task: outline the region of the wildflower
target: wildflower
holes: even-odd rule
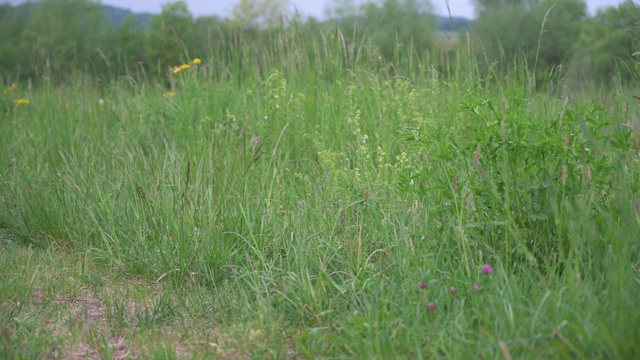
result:
[[[480,288],[478,284],[474,284],[473,287],[473,289],[474,291],[478,291]]]
[[[24,105],[28,105],[30,100],[22,98],[24,99],[16,99],[13,101],[16,106]]]
[[[181,64],[183,65],[175,66],[173,69],[173,73],[176,74],[180,72],[181,71],[186,70],[190,68],[190,64]]]
[[[430,311],[434,311],[435,309],[435,304],[433,302],[429,302],[428,304],[428,308]]]
[[[16,89],[16,85],[14,82],[13,84],[5,88],[2,93],[3,95],[7,95],[8,94],[12,91]]]
[[[425,289],[427,288],[426,284],[422,281],[419,281],[418,283],[418,287],[421,289]]]
[[[354,316],[359,316],[359,311],[358,310],[354,310],[353,313]]]
[[[489,264],[484,264],[481,271],[482,273],[482,274],[486,275],[492,272],[493,270],[491,265]]]
[[[166,92],[162,94],[163,98],[165,98],[174,97],[175,95],[176,94],[172,91],[167,91],[169,92]]]
[[[104,101],[101,97],[98,101],[99,106],[100,105],[104,105]]]
[[[457,290],[453,285],[451,288],[450,286],[450,291],[452,295],[456,295],[455,294]]]
[[[200,58],[196,58],[192,60],[192,62],[195,66],[196,65],[201,63],[201,59]]]

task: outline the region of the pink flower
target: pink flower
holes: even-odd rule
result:
[[[474,291],[478,291],[480,288],[478,284],[474,284],[473,287],[473,289]]]
[[[433,302],[429,302],[428,304],[428,308],[430,311],[434,311],[435,309],[435,304]]]
[[[451,288],[450,286],[450,291],[452,295],[456,293],[456,289],[453,285]]]
[[[419,281],[418,283],[418,287],[421,289],[425,289],[427,288],[426,284],[422,281]]]
[[[493,269],[491,265],[489,264],[484,264],[482,268],[481,273],[486,275],[492,272]]]

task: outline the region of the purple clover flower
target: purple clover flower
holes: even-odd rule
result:
[[[473,290],[475,291],[479,291],[480,288],[478,284],[474,284],[473,286]]]
[[[492,266],[489,264],[484,264],[481,271],[482,273],[482,274],[486,275],[492,272],[493,270]]]
[[[450,291],[452,295],[456,295],[455,294],[457,290],[456,287],[452,286],[451,288],[450,286]]]
[[[429,302],[428,305],[429,312],[430,311],[435,311],[435,304],[433,302]]]
[[[424,289],[423,290],[427,288],[426,284],[422,281],[420,281],[418,282],[418,286],[420,289]]]

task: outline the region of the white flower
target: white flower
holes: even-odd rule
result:
[[[101,97],[98,101],[98,104],[102,106],[103,104],[104,106],[104,101]]]

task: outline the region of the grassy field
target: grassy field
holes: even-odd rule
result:
[[[347,42],[337,31],[310,45],[294,34],[281,33],[268,53],[256,53],[239,45],[237,55],[222,60],[211,54],[169,73],[166,85],[147,85],[136,72],[111,83],[82,74],[64,82],[45,72],[35,88],[7,83],[0,101],[0,331],[0,359],[74,358],[307,358],[416,359],[569,358],[628,359],[640,357],[640,147],[640,104],[633,90],[618,86],[608,90],[576,90],[564,83],[535,89],[526,66],[477,62],[471,46],[430,58],[400,47],[395,66],[381,62],[365,45]]]

